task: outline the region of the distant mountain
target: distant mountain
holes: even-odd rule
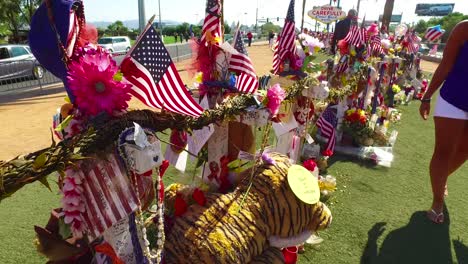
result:
[[[130,29],[137,29],[139,26],[139,21],[137,20],[124,20],[126,21],[122,21],[125,26]],[[114,22],[102,21],[93,21],[88,23],[92,24],[98,28],[105,28]],[[162,22],[163,26],[168,25],[166,26],[173,25],[178,25],[183,23],[181,22],[170,20],[162,20]],[[156,19],[155,22],[158,22]]]

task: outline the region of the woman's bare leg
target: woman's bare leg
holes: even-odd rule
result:
[[[464,133],[460,139],[460,142],[456,145],[458,146],[456,152],[455,156],[450,160],[449,169],[449,176],[465,163],[468,158],[468,121],[465,121]],[[444,195],[447,196],[448,194],[447,183],[445,186]]]
[[[465,162],[461,159],[456,158],[460,142],[464,141],[464,137],[466,121],[464,120],[454,119],[439,117],[434,117],[435,129],[435,147],[432,159],[430,165],[430,172],[433,197],[432,209],[437,213],[441,213],[443,210],[444,196],[444,191],[448,176]]]

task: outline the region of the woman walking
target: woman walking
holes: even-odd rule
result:
[[[427,121],[431,106],[431,99],[435,92],[442,86],[434,111],[435,135],[435,147],[430,166],[430,174],[433,196],[433,200],[431,208],[427,213],[428,218],[435,223],[440,224],[444,222],[443,205],[444,207],[444,189],[446,192],[447,177],[464,164],[468,157],[468,42],[468,19],[456,25],[451,33],[444,51],[444,55],[441,63],[435,72],[431,82],[427,91],[421,100],[420,113],[423,119]]]

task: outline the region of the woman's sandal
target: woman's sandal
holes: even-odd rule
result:
[[[443,212],[439,213],[439,214],[432,209],[428,211],[427,210],[427,215],[428,219],[432,221],[434,223],[438,224],[442,224],[444,221],[444,216]]]

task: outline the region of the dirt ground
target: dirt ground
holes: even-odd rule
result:
[[[49,88],[42,92],[38,90],[5,95],[0,94],[0,125],[4,128],[0,133],[0,160],[8,160],[18,155],[25,154],[47,147],[51,144],[51,135],[52,117],[56,110],[64,103],[65,92],[62,86],[57,88]],[[249,55],[259,76],[263,75],[268,73],[271,67],[272,56],[273,52],[265,45],[256,45],[248,48]],[[186,69],[190,61],[175,63],[184,82],[190,86],[193,81],[190,77]],[[433,72],[438,65],[435,63],[423,61],[422,68],[426,71]],[[147,107],[137,100],[133,100],[129,103],[131,108],[145,108]]]

